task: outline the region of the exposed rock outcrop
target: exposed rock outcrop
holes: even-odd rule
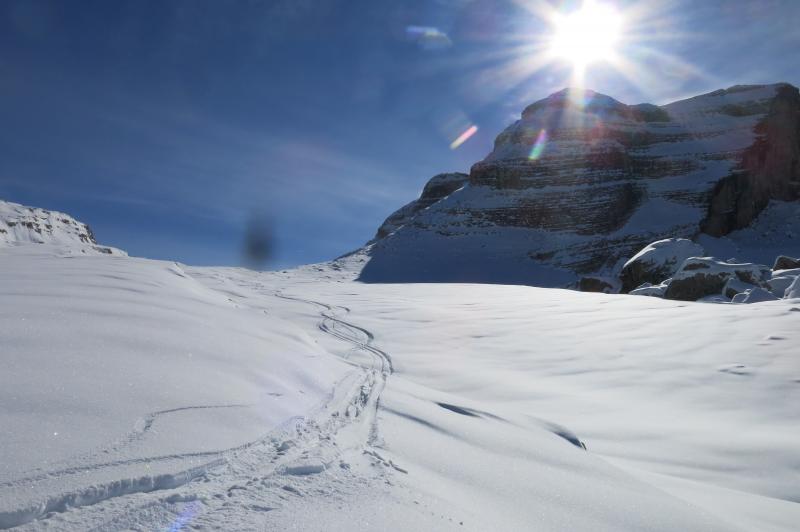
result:
[[[429,180],[418,199],[397,210],[386,219],[376,233],[375,239],[382,239],[409,222],[420,212],[464,186],[469,177],[466,173],[440,173]]]
[[[795,201],[800,198],[800,95],[797,88],[789,85],[779,85],[775,97],[770,100],[768,114],[755,125],[756,140],[742,154],[740,162],[731,174],[718,182],[712,192],[708,215],[701,225],[703,231],[713,236],[720,236],[749,225],[771,200]]]
[[[578,285],[578,289],[583,292],[609,293],[618,293],[620,290],[620,284],[618,280],[610,278],[585,276],[580,279]]]
[[[769,290],[777,297],[784,297],[788,288],[790,287],[800,273],[798,270],[798,273],[794,275],[783,275],[773,276],[767,283]]]
[[[624,257],[629,257],[649,242],[665,238],[694,238],[701,230],[720,235],[749,223],[771,199],[796,201],[800,196],[800,129],[800,100],[797,89],[787,84],[738,86],[666,105],[628,105],[593,91],[563,90],[525,108],[520,119],[498,135],[492,153],[472,167],[467,181],[462,173],[445,192],[424,194],[386,220],[369,250],[370,259],[360,275],[363,281],[470,281],[516,283],[552,286],[574,281],[582,274],[605,275]],[[655,277],[628,280],[626,290],[639,285],[636,281],[656,283]]]
[[[737,295],[757,287],[751,284],[742,281],[736,277],[730,277],[727,281],[722,290],[722,295],[729,299],[733,299]]]
[[[627,292],[631,294],[680,300],[719,303],[756,303],[775,300],[787,297],[800,276],[800,268],[774,269],[794,265],[794,259],[779,255],[774,268],[752,263],[742,263],[734,259],[722,261],[712,257],[688,256],[675,271],[672,267],[661,270],[661,274],[664,278],[658,285],[647,281]],[[627,262],[622,271],[639,261],[649,258],[647,271],[658,271],[658,266],[666,263],[673,264],[677,249],[691,255],[693,251],[703,251],[693,247],[695,243],[682,244],[672,239],[651,243],[633,258]]]
[[[798,276],[791,285],[787,288],[785,292],[784,297],[788,299],[800,298],[800,276]]]
[[[752,264],[732,264],[718,261],[712,258],[688,258],[673,277],[664,293],[665,298],[678,300],[695,301],[708,296],[721,294],[729,280],[734,279],[752,286],[763,287],[771,274],[769,267]]]
[[[663,298],[667,287],[669,283],[666,282],[656,285],[647,282],[634,289],[629,292],[630,295],[640,295],[645,296],[658,297]]]
[[[780,255],[782,256],[777,257],[772,270],[780,270],[793,269],[800,268],[800,259],[788,257],[789,256]]]
[[[761,288],[755,287],[735,295],[732,300],[733,303],[741,303],[745,304],[750,303],[758,303],[768,301],[772,301],[780,299],[768,291]]]

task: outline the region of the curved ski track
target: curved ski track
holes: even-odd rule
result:
[[[241,504],[252,511],[268,511],[276,509],[254,503],[263,498],[265,489],[275,488],[274,476],[279,475],[310,475],[322,472],[346,450],[359,450],[336,442],[337,433],[350,425],[367,424],[368,437],[360,443],[360,453],[387,467],[401,472],[405,471],[379,454],[373,447],[378,441],[377,412],[381,393],[388,377],[393,371],[391,358],[386,352],[372,345],[375,336],[368,330],[342,319],[338,314],[351,312],[349,308],[283,294],[279,291],[272,296],[320,307],[319,330],[353,346],[351,350],[369,353],[373,362],[367,366],[354,363],[347,355],[341,357],[344,362],[359,368],[359,375],[346,377],[337,384],[330,397],[308,417],[293,417],[256,440],[229,449],[107,461],[102,463],[65,467],[57,471],[40,471],[31,476],[0,484],[5,487],[122,466],[159,463],[171,460],[204,459],[204,462],[175,473],[117,480],[103,485],[87,486],[77,491],[62,494],[23,508],[0,514],[0,529],[27,524],[35,528],[46,522],[57,527],[90,526],[97,530],[162,527],[164,520],[179,519],[189,506],[195,514],[202,502],[201,522],[211,518],[219,511],[230,511],[234,498],[249,495]],[[185,410],[247,407],[239,404],[189,406],[153,412],[139,420],[133,430],[97,453],[110,455],[144,438],[159,416]],[[308,464],[302,462],[315,454],[328,459]],[[248,284],[249,288],[264,289],[263,285]],[[282,486],[288,492],[293,492],[289,486]],[[58,516],[59,523],[50,520]]]

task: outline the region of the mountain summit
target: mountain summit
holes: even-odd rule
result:
[[[800,94],[795,86],[782,83],[767,85],[740,85],[661,106],[649,104],[629,105],[590,90],[566,89],[526,107],[520,118],[496,137],[493,151],[466,174],[445,174],[434,177],[420,197],[390,216],[367,249],[369,259],[360,276],[366,282],[417,281],[494,282],[551,286],[568,283],[580,274],[609,272],[649,242],[668,237],[696,238],[703,233],[717,237],[748,226],[773,200],[794,201],[800,199]]]
[[[79,253],[124,255],[124,252],[114,248],[98,245],[94,235],[89,226],[64,213],[34,207],[30,207],[11,202],[0,200],[0,248],[32,244],[45,244],[55,246],[71,253]]]

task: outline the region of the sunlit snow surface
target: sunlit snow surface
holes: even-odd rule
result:
[[[72,530],[614,530],[795,530],[800,518],[800,299],[747,305],[717,305],[501,285],[370,285],[353,282],[356,273],[321,265],[264,275],[237,269],[191,268],[163,262],[114,256],[75,256],[48,244],[0,249],[0,331],[3,367],[0,382],[0,526],[20,523],[23,529]]]

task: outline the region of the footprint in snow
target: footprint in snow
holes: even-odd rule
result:
[[[762,341],[757,343],[757,345],[762,346],[769,346],[773,345],[772,342],[786,340],[786,337],[782,336],[774,335],[770,335],[765,337],[764,337]]]
[[[285,475],[294,476],[302,476],[315,475],[324,472],[326,468],[325,464],[313,462],[306,463],[303,463],[291,466],[286,466],[282,469],[281,473]]]
[[[283,487],[282,485],[282,489],[286,491],[302,497],[303,495],[300,491],[292,486],[288,485],[284,485]]]
[[[733,365],[724,366],[718,369],[719,372],[727,373],[735,375],[752,375],[752,370],[741,364],[731,364]]]

